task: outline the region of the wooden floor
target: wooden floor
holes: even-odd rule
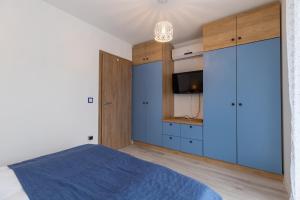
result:
[[[230,169],[203,161],[178,154],[149,146],[135,144],[120,150],[141,159],[165,166],[187,176],[191,177],[211,187],[222,196],[224,200],[287,200],[288,198],[285,188],[282,181],[275,180],[257,175],[246,173],[236,170]]]

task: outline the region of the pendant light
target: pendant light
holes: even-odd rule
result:
[[[161,21],[156,24],[154,32],[154,39],[158,42],[163,42],[161,43],[169,42],[173,40],[173,26],[170,22],[166,21]]]

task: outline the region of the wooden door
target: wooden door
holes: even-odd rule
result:
[[[231,16],[226,18],[210,23],[203,26],[203,45],[204,51],[208,51],[228,47],[235,46],[236,44],[236,16]]]
[[[237,157],[236,148],[236,47],[230,47],[228,48],[216,50],[205,53],[204,58],[205,62],[204,69],[204,126],[203,134],[204,150],[204,155],[208,157],[233,163],[236,163],[236,155]]]
[[[104,52],[102,54],[101,78],[102,82],[101,99],[101,140],[103,145],[113,148],[118,149],[126,146],[130,144],[131,138],[131,78],[132,80],[131,69],[132,69],[131,62],[126,60]]]
[[[281,42],[279,38],[237,46],[237,53],[237,101],[238,102],[237,111],[238,164],[280,174],[282,173],[281,123],[281,73],[280,44]]]
[[[280,37],[281,28],[280,23],[281,23],[280,14],[280,3],[277,2],[272,4],[261,7],[257,9],[251,10],[247,12],[242,13],[237,16],[237,45],[243,44],[269,39],[277,37]]]

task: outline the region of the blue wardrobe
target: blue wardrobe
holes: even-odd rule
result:
[[[281,65],[280,38],[276,38],[267,40],[210,51],[204,54],[205,65],[204,74],[204,140],[204,155],[212,158],[267,171],[282,174],[282,168],[281,103]]]
[[[139,141],[161,146],[162,144],[162,87],[162,61],[139,65],[133,67],[133,103],[132,107],[133,113],[132,127],[133,133],[133,139]]]

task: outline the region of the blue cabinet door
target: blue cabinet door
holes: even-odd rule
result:
[[[163,146],[170,149],[177,150],[179,151],[180,149],[180,137],[173,136],[167,135],[163,135],[162,138],[163,142]]]
[[[202,142],[201,140],[197,140],[181,138],[181,151],[184,152],[188,153],[202,156],[203,155],[202,148],[203,148],[202,146]]]
[[[280,39],[277,38],[269,40],[243,45],[237,47],[237,99],[238,103],[237,122],[238,154],[238,163],[242,165],[277,173],[282,173],[281,130],[281,78]]]
[[[204,128],[203,132],[204,150],[204,155],[212,158],[229,162],[236,163],[237,156],[236,153],[236,46],[204,53],[204,60],[205,64],[204,71]]]
[[[188,125],[181,125],[181,137],[184,138],[191,139],[202,140],[203,138],[203,133],[202,126]]]
[[[163,134],[171,135],[180,137],[181,133],[181,127],[180,125],[175,123],[170,123],[167,122],[163,123]]]
[[[145,66],[146,72],[146,76],[144,76],[144,81],[146,84],[147,96],[146,94],[147,118],[147,142],[151,144],[158,145],[162,145],[162,129],[163,131],[162,124],[162,62],[153,62],[155,63],[150,63],[146,65]]]
[[[146,91],[146,84],[145,79],[147,74],[145,65],[141,65],[139,66],[134,66],[133,69],[133,79],[132,104],[132,123],[133,139],[139,141],[146,142],[147,140],[146,113],[147,113],[146,108],[147,108],[145,103],[147,98]]]

